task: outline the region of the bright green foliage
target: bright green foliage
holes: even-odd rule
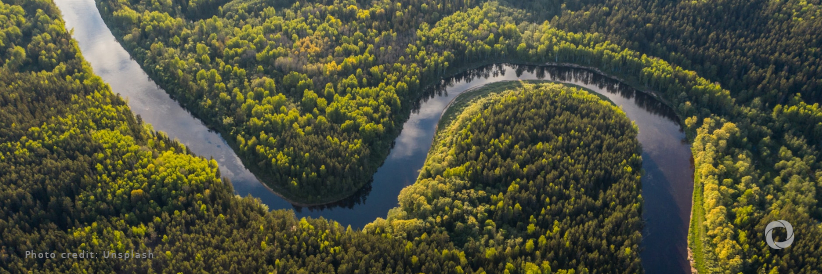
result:
[[[762,242],[764,226],[772,220],[785,219],[795,225],[798,235],[820,235],[819,221],[822,217],[822,167],[819,162],[822,132],[818,106],[806,104],[792,93],[819,100],[819,8],[813,1],[517,1],[511,5],[493,2],[451,1],[369,2],[340,1],[298,2],[287,8],[256,1],[231,1],[210,19],[188,23],[183,13],[154,7],[147,2],[101,1],[102,13],[112,21],[126,15],[128,24],[112,24],[133,54],[165,88],[179,97],[210,124],[236,136],[243,155],[271,171],[273,186],[298,181],[294,188],[314,197],[358,188],[384,157],[387,145],[421,87],[453,68],[479,62],[504,61],[569,63],[596,68],[643,89],[653,90],[672,106],[683,121],[694,151],[699,206],[706,216],[697,216],[690,242],[703,245],[695,258],[711,272],[766,271],[804,268],[809,272],[821,270],[822,239],[815,237],[795,242],[791,252],[775,253]],[[271,77],[286,100],[264,112],[258,122],[249,114],[260,101],[255,90],[253,99],[247,98],[256,78]],[[322,95],[327,104],[324,114],[309,98],[303,102],[305,88]],[[323,164],[331,171],[326,177],[310,177],[312,169]],[[647,55],[659,56],[703,73],[713,82],[681,67]],[[219,73],[226,88],[216,84],[216,77],[191,78],[199,73]],[[206,99],[224,104],[204,111],[199,107]],[[369,162],[363,170],[342,165],[359,161]],[[531,19],[558,16],[551,24]],[[353,180],[334,179],[343,173]],[[198,43],[210,50],[196,51]],[[557,26],[581,32],[560,31]],[[733,89],[726,91],[715,80]],[[259,140],[262,132],[268,140]]]
[[[416,97],[422,81],[430,81],[442,74],[453,56],[450,52],[437,49],[426,52],[423,45],[412,51],[405,49],[415,40],[414,30],[420,23],[429,24],[469,3],[465,1],[443,4],[431,1],[375,2],[373,6],[364,7],[353,1],[318,3],[295,3],[284,11],[279,6],[287,1],[233,1],[216,8],[227,1],[190,1],[171,5],[156,4],[163,1],[99,1],[103,16],[112,22],[124,45],[156,81],[204,121],[224,133],[249,167],[278,192],[296,201],[325,202],[347,197],[367,183],[386,155],[392,138],[397,134],[399,122],[410,113],[410,101]],[[327,171],[323,175],[315,174],[323,165]]]
[[[561,0],[535,1],[517,1],[505,0],[519,7],[542,5],[528,9],[537,21],[548,20],[556,27],[575,32],[597,32],[607,36],[609,40],[622,46],[662,58],[697,72],[702,76],[718,82],[731,91],[738,101],[747,103],[757,98],[771,107],[784,102],[796,93],[801,93],[803,98],[812,102],[822,102],[822,39],[822,2],[815,0],[783,0],[666,1],[598,0],[573,1]],[[555,9],[565,4],[565,9]]]
[[[389,145],[425,84],[435,82],[452,67],[478,62],[517,60],[532,62],[568,62],[604,68],[677,96],[676,104],[699,100],[702,107],[684,107],[682,116],[698,111],[723,112],[735,101],[717,85],[689,74],[686,84],[671,76],[681,69],[637,53],[628,51],[606,41],[602,35],[568,33],[544,24],[526,22],[527,14],[492,2],[469,8],[470,0],[447,4],[428,1],[379,2],[363,5],[350,1],[295,3],[289,8],[277,10],[268,3],[256,1],[233,1],[223,6],[218,16],[190,21],[183,12],[158,7],[150,2],[98,1],[102,12],[120,36],[124,45],[156,81],[203,120],[226,134],[248,166],[280,193],[295,200],[317,202],[333,200],[349,195],[366,183],[387,154]],[[324,176],[312,174],[322,166],[328,169]]]
[[[447,261],[439,256],[441,252],[459,253],[434,238],[428,243],[411,244],[402,240],[369,235],[344,228],[337,223],[324,220],[296,219],[291,211],[270,211],[257,200],[236,197],[229,183],[220,180],[216,161],[193,156],[183,147],[135,119],[122,99],[112,93],[84,62],[75,43],[66,31],[55,6],[49,1],[27,1],[0,2],[0,16],[8,16],[9,11],[22,18],[9,23],[20,30],[20,35],[3,41],[10,47],[34,48],[30,43],[42,43],[58,52],[57,65],[39,63],[36,52],[29,52],[16,70],[0,69],[0,216],[0,272],[97,273],[348,273],[402,272],[407,273],[439,273],[471,268],[464,262]],[[102,252],[153,252],[153,259],[104,259]],[[60,259],[60,252],[95,252],[96,259]],[[54,259],[25,258],[26,251],[57,253]],[[415,254],[423,260],[414,260],[407,254]],[[30,39],[39,33],[44,40]]]
[[[44,26],[20,24],[21,36],[9,43],[23,48],[33,33],[42,33],[44,28],[56,30],[49,43],[64,55],[54,67],[35,64],[29,57],[20,64],[29,71],[0,69],[0,158],[0,208],[0,244],[4,269],[13,272],[64,272],[275,273],[481,273],[499,270],[551,273],[552,267],[577,267],[557,258],[559,265],[535,261],[507,249],[510,245],[501,240],[497,250],[491,246],[484,252],[455,247],[449,234],[438,231],[426,234],[424,221],[392,221],[395,235],[387,229],[369,227],[366,233],[343,228],[339,224],[323,220],[297,219],[288,211],[269,211],[255,199],[234,197],[230,184],[220,181],[216,162],[191,155],[183,146],[150,129],[132,116],[122,99],[114,95],[83,61],[76,45],[69,37],[52,4],[47,2],[26,2],[21,16],[31,22],[31,15],[40,13]],[[103,251],[122,251],[153,252],[154,259],[107,260],[103,259],[25,259],[25,251],[90,252],[100,256]],[[499,196],[500,202],[520,200],[513,207],[516,213],[531,212],[525,200],[533,189],[525,185],[505,191],[513,196]],[[544,217],[534,217],[521,237],[535,238],[548,230],[532,225],[545,222]],[[546,240],[536,240],[522,252],[545,252]],[[504,217],[494,216],[501,228],[509,227],[516,216]],[[584,96],[576,98],[595,107],[610,109],[593,98]],[[627,248],[618,254],[630,262],[637,255]],[[622,137],[636,147],[633,132]],[[638,176],[638,169],[617,169]],[[633,157],[630,165],[638,167],[638,158]],[[484,256],[499,263],[474,259]],[[502,189],[506,187],[486,182],[490,187]],[[640,209],[635,206],[630,210],[635,217]],[[2,6],[17,9],[20,3]]]
[[[459,257],[467,260],[475,269],[479,267],[490,273],[502,273],[511,266],[516,270],[511,273],[524,273],[544,263],[555,269],[574,269],[578,272],[641,272],[638,250],[642,231],[640,185],[641,161],[635,127],[620,109],[586,92],[556,84],[541,84],[522,87],[510,86],[511,90],[481,99],[470,106],[449,126],[440,132],[417,182],[403,190],[399,198],[400,206],[391,211],[387,220],[380,219],[365,228],[369,232],[378,228],[393,230],[398,237],[408,234],[446,234],[462,252]]]
[[[277,190],[298,200],[323,201],[346,196],[365,184],[388,152],[388,146],[424,86],[469,64],[499,61],[568,63],[595,68],[642,89],[653,90],[677,112],[693,145],[697,194],[690,243],[702,246],[694,257],[707,272],[786,272],[797,270],[812,273],[822,271],[822,237],[799,237],[789,252],[772,250],[762,242],[764,226],[772,220],[785,219],[793,224],[797,235],[822,235],[822,165],[819,161],[822,133],[819,105],[804,103],[818,101],[820,84],[819,47],[820,18],[818,1],[627,1],[519,1],[512,6],[491,1],[269,1],[235,0],[220,6],[223,1],[111,1],[99,1],[103,15],[127,48],[154,79],[210,125],[224,133],[250,167]],[[25,1],[25,20],[20,20],[21,9],[3,4],[2,37],[2,66],[20,71],[60,70],[59,61],[73,59],[76,51],[50,49],[65,37],[62,28],[48,28],[49,14],[57,14],[54,8],[32,9],[40,1]],[[11,43],[33,26],[41,30],[30,34],[32,44]],[[559,16],[550,23],[534,19],[546,14]],[[496,259],[505,251],[496,249],[489,256]],[[419,255],[415,262],[426,262],[431,258]],[[11,136],[14,126],[0,128]],[[313,176],[324,165],[327,172]],[[418,223],[406,221],[405,226],[416,227]],[[534,268],[510,263],[513,268]],[[493,268],[507,269],[508,263]],[[444,168],[432,165],[432,172]],[[482,227],[497,225],[493,220]]]

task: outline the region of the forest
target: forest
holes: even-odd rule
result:
[[[786,272],[790,270],[810,272],[821,269],[822,241],[815,237],[796,242],[789,252],[773,250],[762,242],[765,224],[781,218],[793,223],[797,235],[818,235],[822,229],[822,171],[818,160],[822,137],[822,115],[818,103],[822,69],[819,65],[820,9],[818,1],[572,1],[369,1],[296,1],[292,2],[236,1],[215,3],[216,9],[179,1],[98,1],[99,7],[126,48],[161,85],[211,125],[235,137],[242,157],[272,174],[266,182],[299,198],[334,197],[322,193],[354,191],[384,158],[388,146],[421,90],[441,77],[473,65],[495,62],[574,64],[589,67],[620,78],[639,89],[656,93],[676,110],[693,145],[696,173],[690,245],[699,272]],[[326,173],[313,175],[318,167]],[[346,165],[358,161],[368,164]]]
[[[819,62],[820,1],[661,1],[603,0],[569,1],[459,1],[437,0],[371,1],[153,0],[98,0],[98,7],[114,33],[155,81],[201,119],[227,137],[249,167],[264,178],[267,184],[290,198],[314,202],[339,199],[363,186],[386,156],[391,142],[424,88],[444,76],[475,65],[496,62],[574,64],[594,68],[661,97],[675,109],[692,144],[696,172],[693,213],[689,243],[699,272],[813,273],[822,270],[822,238],[802,236],[787,250],[773,250],[763,243],[765,224],[782,218],[793,224],[796,235],[820,235],[822,215],[822,164],[818,161],[822,142],[822,111],[819,106],[822,69]],[[520,244],[499,240],[486,223],[469,237],[451,239],[455,230],[471,232],[470,216],[451,216],[453,195],[426,191],[437,186],[464,189],[466,194],[487,191],[489,200],[505,208],[483,218],[526,242],[537,234],[516,232],[527,224],[511,199],[526,199],[535,211],[559,202],[572,209],[590,201],[542,201],[534,197],[589,197],[590,192],[559,187],[534,195],[524,181],[551,176],[525,173],[514,189],[487,185],[486,179],[521,176],[516,169],[487,173],[476,154],[445,156],[440,163],[428,162],[419,182],[400,196],[400,207],[362,232],[348,231],[327,220],[297,220],[282,211],[268,212],[252,199],[234,199],[228,182],[221,180],[213,162],[196,157],[132,117],[125,104],[92,74],[49,1],[4,0],[0,13],[1,108],[0,131],[3,248],[0,258],[8,269],[124,269],[144,272],[150,266],[174,272],[267,270],[317,272],[354,272],[470,272],[532,269],[535,258],[558,263],[551,268],[601,269],[602,257],[587,257],[583,268],[563,260],[565,252],[548,253],[536,241],[538,254],[508,258]],[[98,261],[46,263],[19,259],[25,249],[84,248],[93,244],[121,249],[144,246],[171,252],[152,265],[110,265]],[[447,217],[443,230],[415,236],[384,233],[390,225],[430,228]],[[634,248],[618,259],[607,259],[623,268],[636,267]],[[527,221],[540,233],[554,227],[541,215]],[[467,130],[473,136],[502,145],[501,136]],[[573,227],[585,223],[568,214],[557,227]],[[622,189],[622,203],[635,204],[632,192]],[[443,162],[477,169],[470,175]],[[507,158],[486,164],[510,168]],[[211,252],[228,244],[238,252]],[[441,203],[447,207],[443,212],[431,211]],[[591,251],[604,244],[590,243]],[[485,261],[459,259],[484,257]]]
[[[50,272],[55,273],[339,273],[367,273],[386,272],[409,273],[456,273],[458,268],[470,269],[467,263],[441,254],[460,254],[444,238],[434,236],[416,242],[371,235],[322,219],[296,219],[291,211],[270,211],[256,199],[235,197],[230,182],[221,180],[216,161],[192,155],[184,146],[152,130],[133,116],[125,102],[93,73],[66,29],[54,4],[45,0],[0,2],[0,15],[3,19],[3,45],[14,58],[1,58],[0,81],[0,224],[0,273]],[[71,259],[25,259],[25,252],[129,252],[152,251],[155,257],[151,260]]]
[[[3,272],[18,273],[28,272],[279,273],[560,273],[614,272],[618,269],[641,271],[638,255],[641,201],[639,194],[640,161],[635,129],[618,108],[586,93],[558,85],[530,86],[482,101],[469,108],[442,136],[458,131],[463,133],[453,140],[442,137],[436,157],[466,155],[444,165],[429,162],[421,180],[399,198],[401,207],[393,211],[388,220],[379,219],[359,232],[324,219],[296,219],[292,211],[270,210],[256,199],[235,197],[230,182],[220,178],[216,161],[199,157],[132,115],[124,101],[90,70],[50,0],[0,3],[0,15],[14,20],[4,27],[4,46],[24,52],[5,62],[0,70],[0,127],[0,196],[0,257]],[[123,252],[133,250],[156,254],[152,260],[64,259],[25,259],[25,252]],[[448,180],[444,187],[462,187],[469,196],[414,200],[436,181]],[[591,240],[581,247],[567,245],[599,227],[613,227],[614,233],[598,233],[603,239]],[[467,152],[447,155],[448,145]],[[497,102],[518,108],[487,108]],[[541,123],[544,115],[556,115],[552,123]],[[517,113],[527,114],[512,122],[508,116]],[[580,252],[591,253],[583,258],[569,258]],[[61,55],[43,55],[43,47]],[[595,157],[570,160],[593,152]],[[550,183],[552,192],[541,190]],[[442,220],[449,225],[432,224]],[[553,171],[538,171],[550,166]]]
[[[651,1],[595,0],[572,1],[553,0],[549,1],[506,1],[518,7],[532,11],[532,21],[548,20],[556,27],[567,31],[599,33],[606,36],[608,40],[623,47],[643,52],[666,60],[698,73],[703,77],[719,82],[741,103],[748,103],[758,98],[764,105],[772,107],[778,104],[784,104],[796,93],[802,94],[802,99],[815,103],[822,102],[822,39],[822,9],[818,0],[802,1],[733,0],[713,1]]]
[[[411,223],[428,233],[445,233],[455,246],[462,249],[469,262],[480,265],[490,273],[525,273],[542,265],[555,269],[574,269],[579,273],[642,273],[639,255],[642,199],[640,193],[641,159],[636,127],[618,107],[588,92],[558,84],[520,84],[516,82],[482,89],[498,89],[495,93],[473,100],[449,125],[438,132],[434,145],[416,183],[404,189],[399,197],[399,207],[390,210],[387,219],[379,219],[364,228],[366,232],[379,231],[397,236],[406,234]],[[523,270],[514,266],[525,265]]]

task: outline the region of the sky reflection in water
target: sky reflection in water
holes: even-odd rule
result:
[[[682,141],[685,137],[672,111],[654,98],[610,79],[586,70],[551,67],[500,65],[485,66],[444,80],[438,85],[426,91],[405,123],[387,159],[374,176],[372,182],[349,199],[331,205],[305,208],[295,207],[268,190],[250,173],[220,135],[210,130],[172,99],[150,79],[115,39],[102,20],[92,0],[56,0],[68,28],[73,30],[73,36],[79,43],[82,53],[98,75],[111,85],[113,91],[126,98],[133,112],[155,128],[180,141],[198,155],[215,158],[219,162],[221,174],[231,180],[238,195],[256,197],[272,209],[295,209],[297,216],[325,217],[353,227],[360,227],[378,217],[385,217],[389,209],[397,205],[397,196],[402,189],[414,182],[429,150],[440,115],[447,104],[456,96],[468,89],[499,81],[522,79],[543,79],[575,84],[603,94],[620,106],[639,127],[639,140],[643,148],[643,195],[645,202],[643,217],[646,221],[646,228],[643,232],[643,264],[647,273],[686,273],[688,269],[686,255],[688,221],[693,187],[689,145]]]

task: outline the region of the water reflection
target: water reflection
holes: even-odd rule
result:
[[[293,205],[293,208],[298,215],[303,214],[303,209],[307,209],[310,212],[314,212],[316,211],[320,213],[325,210],[336,208],[349,209],[354,209],[354,207],[366,203],[366,200],[371,192],[373,180],[358,190],[350,196],[342,200],[331,203],[319,205],[305,206]],[[324,216],[327,218],[330,218],[334,216]]]
[[[634,88],[609,77],[584,69],[566,67],[506,64],[494,64],[461,73],[451,78],[445,79],[426,92],[422,99],[414,105],[415,111],[431,97],[447,95],[448,89],[461,82],[471,82],[477,79],[487,80],[493,78],[504,77],[507,71],[513,70],[517,79],[546,80],[565,83],[582,84],[595,87],[597,92],[602,91],[619,95],[625,99],[633,99],[635,104],[649,113],[663,117],[679,124],[680,122],[674,111],[654,96],[638,91]]]
[[[67,29],[72,30],[72,37],[77,40],[81,51],[97,75],[110,85],[113,91],[126,99],[133,113],[140,116],[144,121],[152,125],[154,129],[165,132],[171,139],[176,139],[187,146],[193,153],[206,157],[213,157],[219,164],[221,175],[230,180],[238,194],[258,197],[271,208],[290,208],[291,204],[276,196],[260,183],[256,177],[245,167],[240,159],[220,135],[210,130],[198,119],[194,117],[154,83],[136,62],[130,58],[129,54],[116,40],[102,20],[93,0],[55,0],[56,4],[62,13]]]
[[[490,83],[502,81],[543,79],[578,85],[602,94],[622,108],[639,127],[639,140],[643,147],[643,167],[646,173],[642,180],[642,188],[645,205],[643,217],[647,222],[644,234],[642,255],[644,268],[649,273],[684,273],[687,268],[685,253],[693,171],[689,166],[690,151],[677,120],[670,109],[654,98],[611,79],[583,69],[537,66],[518,66],[498,64],[467,71],[444,80],[425,92],[419,101],[413,103],[412,111],[386,160],[373,177],[373,181],[348,199],[328,205],[307,207],[295,206],[270,191],[247,169],[221,136],[209,129],[173,100],[151,80],[114,38],[100,17],[93,0],[56,0],[68,28],[73,30],[73,36],[79,43],[80,49],[97,74],[110,84],[114,92],[126,97],[133,112],[173,139],[177,139],[198,155],[212,157],[219,162],[221,174],[231,180],[238,195],[256,197],[272,209],[295,209],[297,216],[325,217],[356,228],[361,227],[378,217],[385,217],[389,209],[397,206],[397,197],[401,190],[414,182],[429,150],[442,111],[454,97],[467,90]]]
[[[625,111],[626,115],[636,123],[639,129],[638,139],[642,146],[643,168],[645,172],[642,179],[642,193],[644,200],[643,218],[646,222],[643,238],[641,254],[645,271],[649,273],[690,273],[690,267],[687,261],[687,235],[693,188],[693,168],[691,160],[690,147],[685,138],[680,122],[673,110],[653,96],[635,89],[628,85],[591,71],[583,69],[552,66],[533,66],[497,64],[468,71],[444,80],[425,93],[415,112],[422,113],[432,100],[440,98],[451,98],[468,89],[499,81],[528,80],[547,80],[577,85],[604,95]]]

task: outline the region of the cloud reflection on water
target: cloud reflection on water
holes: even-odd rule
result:
[[[470,88],[494,82],[521,79],[543,79],[576,84],[603,94],[620,106],[639,127],[639,140],[643,146],[643,166],[648,176],[643,177],[643,196],[646,200],[643,218],[647,220],[642,256],[646,271],[651,272],[667,268],[668,272],[680,269],[687,241],[687,223],[692,191],[692,168],[689,169],[690,150],[688,145],[681,142],[684,137],[679,124],[671,109],[652,97],[613,80],[586,70],[551,67],[515,66],[498,64],[469,71],[442,81],[441,85],[431,88],[420,102],[414,102],[416,108],[410,116],[387,159],[374,176],[374,181],[350,199],[332,205],[298,210],[296,216],[326,217],[354,227],[360,227],[378,217],[385,217],[388,210],[397,204],[397,196],[402,188],[414,182],[430,147],[440,114],[453,97]],[[210,130],[173,100],[149,78],[115,39],[101,19],[93,0],[56,0],[68,28],[74,30],[73,36],[79,43],[82,53],[98,75],[111,85],[113,91],[127,99],[132,111],[154,127],[179,140],[197,154],[206,157],[213,157],[219,162],[221,174],[232,181],[236,191],[240,196],[252,195],[273,209],[288,209],[294,207],[265,188],[243,165],[239,158],[218,134]],[[663,238],[655,237],[656,231],[675,232]]]

